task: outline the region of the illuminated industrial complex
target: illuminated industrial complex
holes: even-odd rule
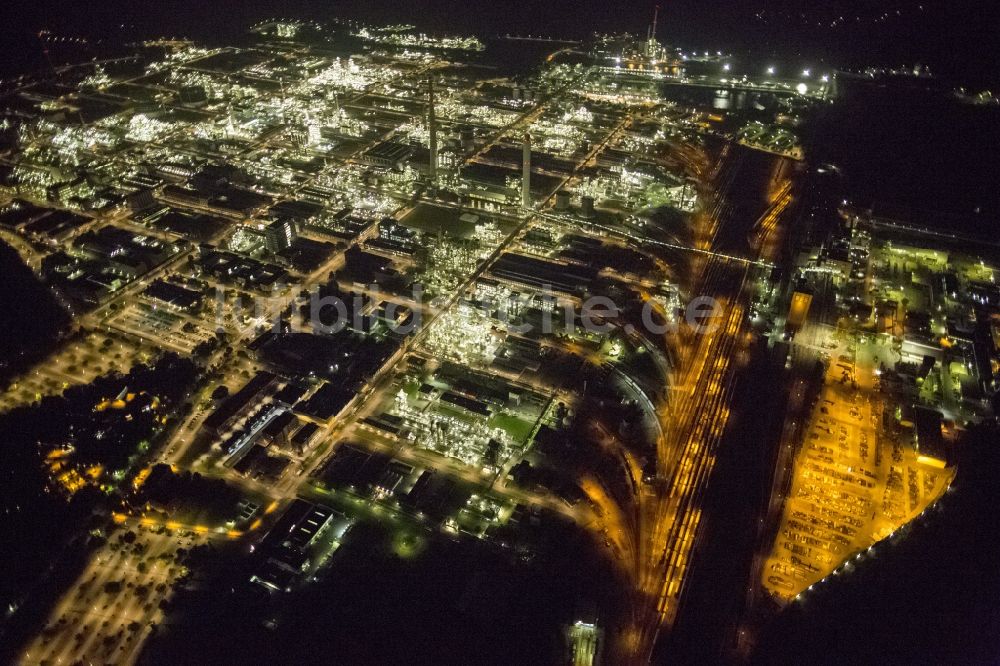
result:
[[[214,47],[167,39],[136,44],[134,54],[60,68],[57,76],[7,86],[0,101],[0,235],[72,321],[50,350],[11,369],[0,410],[27,416],[63,400],[69,426],[33,438],[48,502],[91,509],[82,563],[57,591],[17,588],[4,598],[10,619],[31,611],[38,619],[14,639],[20,664],[166,663],[186,634],[199,589],[232,591],[234,605],[252,598],[256,633],[295,636],[296,604],[343,575],[372,539],[394,567],[414,566],[447,547],[487,553],[515,572],[528,571],[548,552],[536,536],[553,525],[577,535],[605,579],[574,591],[553,635],[562,663],[660,663],[682,648],[725,526],[718,486],[735,474],[754,490],[732,518],[748,527],[732,553],[743,576],[726,654],[747,657],[766,616],[802,604],[904,534],[950,491],[962,432],[988,415],[1000,368],[1000,295],[992,254],[848,202],[819,199],[800,134],[803,119],[841,94],[835,71],[735,71],[730,55],[685,52],[660,43],[656,17],[644,35],[597,35],[585,41],[428,35],[412,27],[274,20],[257,23],[240,46]],[[462,624],[505,587],[482,567],[457,585],[452,613]],[[538,54],[528,66],[505,64],[513,51]]]

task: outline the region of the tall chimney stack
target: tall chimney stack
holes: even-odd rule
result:
[[[437,181],[438,146],[434,96],[433,75],[428,78],[428,113],[429,147],[430,152],[429,163],[429,177],[432,185],[436,185]]]
[[[523,147],[522,182],[522,207],[526,209],[531,209],[531,137],[530,133],[526,133],[524,137]]]

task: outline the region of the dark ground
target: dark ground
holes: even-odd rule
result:
[[[827,162],[839,166],[844,176],[843,189],[853,204],[908,223],[980,237],[995,239],[1000,207],[997,166],[1000,161],[1000,106],[960,103],[948,93],[909,89],[901,85],[885,87],[837,82],[843,94],[836,102],[817,115],[806,148],[810,163],[817,165]]]
[[[9,380],[51,351],[59,335],[68,327],[70,320],[67,314],[58,304],[52,294],[23,263],[15,250],[0,241],[0,387],[5,387]]]
[[[260,587],[248,583],[254,560],[231,554],[210,556],[194,567],[203,580],[191,591],[182,591],[171,606],[167,625],[143,653],[142,664],[244,663],[455,664],[559,664],[566,652],[561,629],[573,621],[582,603],[604,606],[615,585],[581,534],[568,526],[545,522],[542,528],[517,532],[536,532],[534,556],[528,562],[511,551],[469,538],[454,539],[430,533],[425,551],[410,559],[401,559],[388,547],[392,537],[389,527],[364,521],[351,529],[320,580],[290,594],[269,596]]]

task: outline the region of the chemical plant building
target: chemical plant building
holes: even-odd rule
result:
[[[350,405],[356,394],[326,382],[308,398],[309,389],[292,381],[279,389],[280,381],[274,373],[261,371],[236,393],[226,399],[204,422],[203,429],[218,440],[221,451],[225,458],[224,464],[241,474],[255,478],[276,480],[283,474],[290,461],[289,457],[277,452],[282,451],[300,455],[316,442],[320,433],[320,426],[328,425]]]
[[[42,273],[50,283],[58,287],[73,300],[88,306],[100,305],[126,285],[165,263],[172,257],[181,252],[184,241],[170,243],[144,235],[138,235],[121,228],[106,226],[97,231],[88,231],[74,238],[67,246],[65,251],[59,251],[45,257],[42,261]],[[53,219],[51,215],[40,218],[37,222]]]
[[[320,434],[320,427],[316,424],[311,422],[307,422],[291,437],[290,444],[291,449],[297,453],[301,454],[315,444]]]
[[[413,152],[413,148],[410,146],[391,141],[385,141],[371,148],[361,155],[360,161],[365,164],[388,169],[401,170],[410,156]]]
[[[335,518],[343,519],[343,515],[331,509],[296,498],[266,536],[257,553],[261,561],[250,580],[263,586],[270,591],[290,592],[293,586],[311,566],[324,557],[324,553],[316,552],[318,543],[330,529]],[[337,538],[342,537],[348,526],[344,523]]]
[[[171,309],[189,312],[194,312],[201,308],[202,300],[202,293],[162,280],[157,280],[145,290],[144,295],[161,303]]]
[[[560,294],[571,297],[580,297],[588,291],[597,276],[594,270],[574,264],[559,263],[535,257],[513,253],[505,253],[490,267],[490,274],[496,279],[516,287],[528,287],[538,290],[549,288]]]
[[[277,379],[275,375],[269,372],[261,371],[256,374],[247,384],[236,393],[226,398],[220,406],[210,415],[206,418],[203,427],[209,433],[216,436],[220,435],[255,406],[259,405],[274,385]]]
[[[265,227],[264,232],[265,246],[269,253],[275,254],[290,247],[297,237],[297,230],[295,225],[291,220],[285,219],[272,222]]]
[[[944,468],[954,461],[955,456],[950,454],[943,433],[943,421],[941,412],[918,404],[914,409],[915,443],[918,456],[918,462],[939,468]]]

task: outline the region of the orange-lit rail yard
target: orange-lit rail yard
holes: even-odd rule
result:
[[[634,624],[622,633],[622,653],[638,664],[650,659],[657,642],[669,631],[683,603],[687,574],[697,554],[704,497],[718,452],[727,430],[737,375],[746,362],[753,336],[747,313],[765,271],[757,262],[768,263],[775,258],[779,247],[782,216],[793,201],[791,180],[783,179],[773,189],[766,210],[747,232],[747,220],[719,219],[729,210],[724,191],[716,191],[713,209],[697,217],[696,237],[707,239],[719,253],[696,258],[692,293],[710,296],[718,303],[717,315],[704,334],[690,335],[674,343],[681,347],[670,400],[658,409],[664,435],[657,447],[657,480],[642,490],[639,500],[639,541],[641,545]],[[749,262],[736,262],[723,253],[733,251],[734,244],[742,249]],[[742,225],[744,241],[733,228]]]

